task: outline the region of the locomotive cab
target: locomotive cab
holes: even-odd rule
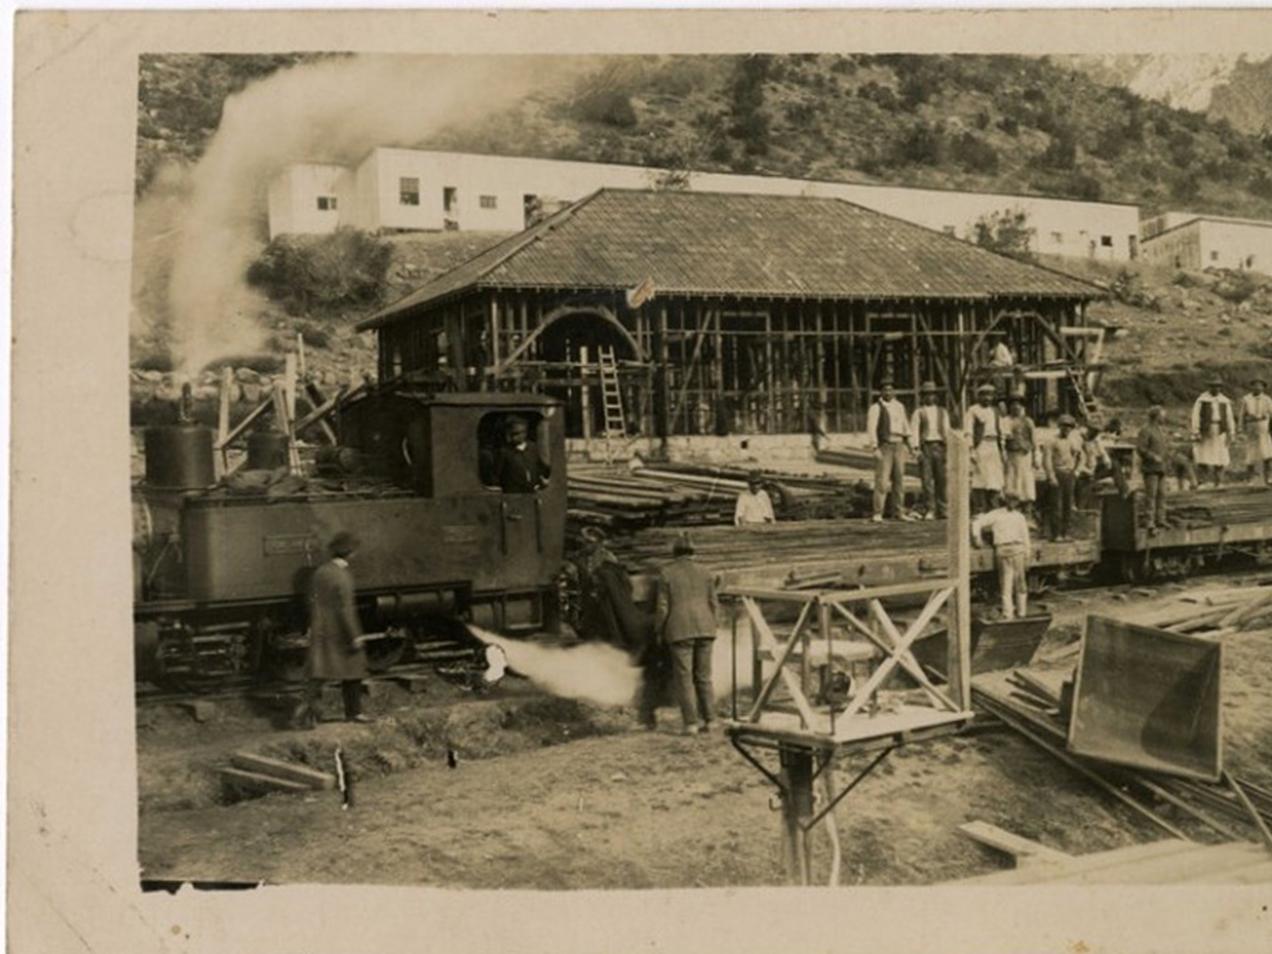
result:
[[[405,650],[459,637],[456,618],[511,634],[555,629],[566,517],[566,467],[563,413],[559,402],[536,395],[493,393],[425,393],[391,384],[357,396],[337,409],[338,447],[323,449],[329,467],[253,493],[228,484],[188,489],[171,498],[171,531],[163,536],[170,579],[147,573],[152,584],[137,599],[138,669],[154,681],[188,683],[269,668],[294,675],[306,644],[308,580],[336,532],[353,531],[361,541],[354,563],[360,617],[371,640],[367,652],[386,666]],[[534,483],[514,486],[498,481],[498,461],[512,429],[524,434],[518,453]]]

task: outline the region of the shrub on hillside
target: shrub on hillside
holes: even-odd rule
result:
[[[993,145],[970,132],[965,132],[953,141],[950,151],[951,157],[966,171],[987,174],[997,173],[999,166],[999,156]]]
[[[317,237],[281,236],[271,241],[248,269],[247,280],[292,313],[323,309],[375,304],[380,299],[391,257],[391,246],[367,233],[352,229],[341,229],[328,235]]]
[[[575,115],[585,121],[599,123],[625,129],[633,127],[637,124],[637,116],[629,95],[624,91],[614,88],[599,88],[590,91],[575,101]]]
[[[1028,222],[1028,213],[1022,209],[1016,208],[981,216],[973,225],[972,236],[975,244],[995,252],[1024,260],[1032,260],[1031,244],[1036,231]]]
[[[1259,288],[1259,283],[1247,272],[1229,271],[1224,273],[1222,279],[1212,287],[1211,291],[1216,295],[1230,302],[1241,303],[1252,297]]]
[[[857,96],[875,104],[885,111],[896,112],[900,104],[898,98],[891,89],[872,80],[865,83],[857,88]]]
[[[767,154],[769,143],[769,119],[764,108],[765,98],[764,89],[772,63],[772,56],[758,54],[743,57],[738,61],[731,86],[731,113],[733,121],[730,133],[742,142],[746,153],[752,156]]]
[[[1092,174],[1078,170],[1076,170],[1065,180],[1063,191],[1069,196],[1086,201],[1100,201],[1102,194],[1102,186],[1100,180]]]
[[[892,152],[894,160],[900,164],[925,165],[940,165],[944,158],[946,147],[944,126],[940,123],[930,124],[920,120],[910,127],[906,132],[894,145]]]
[[[1047,147],[1039,157],[1039,163],[1045,167],[1064,170],[1073,168],[1076,162],[1077,150],[1076,134],[1070,127],[1059,127],[1055,130]]]

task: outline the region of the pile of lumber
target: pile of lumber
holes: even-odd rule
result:
[[[1175,838],[1193,840],[1178,826],[1184,819],[1227,840],[1246,840],[1251,837],[1269,840],[1267,826],[1272,823],[1272,789],[1224,773],[1223,783],[1212,783],[1121,766],[1076,755],[1066,749],[1070,693],[1064,685],[1072,680],[1073,669],[1047,670],[1029,668],[979,675],[972,679],[973,705],[998,719],[1136,813]]]
[[[815,459],[820,463],[848,467],[873,474],[875,466],[875,459],[872,452],[864,449],[848,448],[820,448],[815,453]],[[906,462],[904,470],[905,476],[918,479],[921,475],[918,460],[911,459]]]
[[[1256,523],[1272,523],[1272,490],[1261,486],[1244,486],[1237,485],[1168,495],[1166,526],[1184,529],[1194,529],[1215,526],[1229,526]],[[1145,523],[1148,519],[1146,497],[1141,494],[1139,499],[1140,517]]]
[[[1272,579],[1258,585],[1207,588],[1184,593],[1154,609],[1144,611],[1136,615],[1134,622],[1174,632],[1208,636],[1218,638],[1245,629],[1255,628],[1272,616]]]
[[[600,526],[613,533],[624,533],[646,527],[667,526],[688,526],[731,523],[737,495],[747,487],[747,468],[678,463],[662,463],[629,470],[612,468],[572,468],[568,481],[570,527],[574,534],[585,525]],[[869,514],[870,494],[868,485],[833,478],[798,475],[769,470],[761,473],[780,520],[825,519]]]
[[[895,557],[900,551],[945,553],[946,529],[944,522],[892,522],[877,524],[867,521],[812,520],[740,527],[728,526],[701,527],[690,531],[697,562],[709,570],[717,572],[744,567],[774,566],[776,577],[785,578],[799,563],[832,562],[839,556],[862,560],[875,553],[881,558]],[[615,543],[612,549],[632,569],[651,571],[668,561],[673,543],[680,531],[672,528],[647,528]]]

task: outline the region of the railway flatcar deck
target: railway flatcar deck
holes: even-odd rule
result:
[[[690,531],[699,564],[720,574],[727,586],[798,585],[876,585],[905,582],[946,572],[948,562],[945,521],[930,521],[873,523],[868,520],[791,521],[750,527],[719,526],[701,527]],[[1087,570],[1101,560],[1097,515],[1083,513],[1078,538],[1063,542],[1035,541],[1030,569],[1041,576]],[[651,573],[670,558],[671,545],[678,531],[651,527],[614,546],[616,553],[638,572]],[[990,548],[972,548],[972,572],[978,574],[993,571],[993,554]]]
[[[1272,487],[1236,485],[1167,496],[1167,525],[1151,533],[1143,495],[1137,493],[1129,501],[1109,494],[1103,499],[1102,533],[1106,558],[1120,562],[1123,575],[1135,579],[1160,574],[1193,572],[1207,562],[1236,553],[1258,556],[1272,551]]]

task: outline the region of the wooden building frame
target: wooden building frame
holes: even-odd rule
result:
[[[1064,275],[1002,258],[939,234],[874,215],[865,231],[910,230],[875,247],[875,285],[887,285],[891,258],[913,272],[919,259],[943,270],[938,288],[921,274],[891,284],[914,288],[909,294],[877,295],[834,277],[845,250],[837,247],[799,276],[800,256],[790,255],[753,286],[794,287],[783,294],[726,288],[694,291],[661,285],[655,271],[676,267],[672,250],[680,236],[671,228],[646,255],[651,278],[617,279],[613,260],[589,247],[606,241],[623,262],[640,259],[610,215],[583,227],[568,217],[573,209],[585,221],[589,199],[476,258],[359,325],[378,334],[381,380],[412,374],[464,389],[541,391],[564,400],[568,436],[589,437],[600,425],[599,349],[614,350],[630,432],[646,437],[860,431],[883,376],[889,376],[902,403],[916,407],[922,381],[935,381],[951,410],[962,410],[995,341],[1006,339],[1027,374],[1022,380],[1032,410],[1078,408],[1076,393],[1089,367],[1085,304],[1101,290]],[[710,263],[735,264],[726,245],[707,247],[694,281],[727,284]],[[735,252],[739,256],[762,254],[762,241],[753,236]],[[982,268],[1006,270],[992,282],[978,277]],[[696,194],[673,201],[711,203],[712,195]],[[561,244],[556,265],[543,247],[555,241]],[[523,253],[531,260],[518,279],[514,267]],[[583,274],[610,284],[570,284]],[[828,234],[851,236],[851,221]],[[818,204],[808,215],[834,219]],[[583,235],[566,237],[572,226]]]

